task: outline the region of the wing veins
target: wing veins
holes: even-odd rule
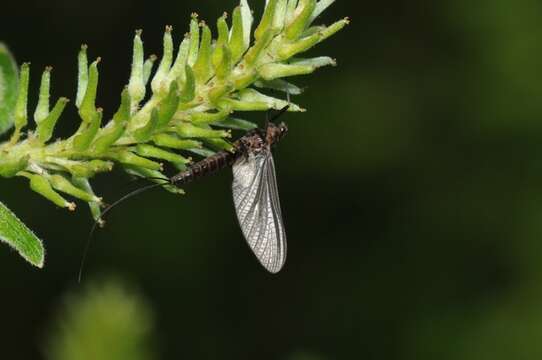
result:
[[[273,159],[271,155],[266,161],[269,181],[268,186],[269,187],[268,192],[270,199],[270,204],[272,207],[272,211],[273,221],[275,225],[275,235],[277,236],[275,244],[277,252],[274,257],[274,266],[279,267],[283,265],[286,253],[286,240],[283,223],[277,184],[276,179],[276,174]]]
[[[234,175],[233,190],[237,216],[244,236],[252,251],[256,256],[261,264],[269,271],[273,273],[278,272],[284,263],[286,255],[286,239],[282,217],[274,164],[271,152],[269,150],[262,153],[253,154],[254,158],[239,160],[247,162],[234,166]],[[255,166],[254,171],[248,172],[245,166]],[[248,174],[251,178],[242,179]],[[250,180],[246,186],[246,180]],[[255,163],[247,163],[251,161]]]

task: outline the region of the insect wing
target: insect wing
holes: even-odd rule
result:
[[[233,183],[232,188],[234,203],[240,226],[244,236],[252,250],[262,265],[271,273],[277,273],[285,263],[286,255],[286,236],[282,219],[281,211],[275,172],[274,162],[270,151],[264,151],[241,158],[233,166]]]

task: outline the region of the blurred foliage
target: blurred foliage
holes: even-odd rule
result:
[[[311,352],[305,351],[299,351],[295,352],[291,355],[287,357],[287,360],[325,360],[325,358],[317,354]]]
[[[470,360],[490,358],[495,360],[514,359],[539,359],[542,355],[542,348],[539,339],[542,329],[542,314],[538,305],[542,299],[540,294],[528,293],[523,293],[516,299],[509,299],[480,303],[468,310],[464,309],[450,309],[445,313],[425,319],[417,328],[413,328],[411,335],[406,337],[413,359],[455,359]]]
[[[104,282],[99,282],[88,285],[84,291],[73,292],[65,298],[64,304],[59,311],[54,327],[49,336],[49,341],[46,347],[47,358],[51,360],[83,360],[87,359],[114,360],[149,360],[154,359],[151,344],[153,321],[151,310],[138,292],[130,289],[117,280],[108,280]]]

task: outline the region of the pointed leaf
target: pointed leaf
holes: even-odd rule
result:
[[[196,83],[195,74],[190,66],[186,65],[185,70],[185,80],[180,96],[180,102],[187,103],[191,101],[195,98]]]
[[[73,148],[77,151],[83,151],[87,150],[95,138],[100,128],[103,115],[103,111],[101,108],[96,111],[91,120],[90,123],[83,123],[81,128],[79,132],[73,139]]]
[[[142,31],[137,29],[133,43],[133,56],[130,77],[128,87],[128,91],[135,108],[145,96],[146,89],[145,88],[145,73],[144,50],[141,38]],[[154,60],[149,59],[150,61],[146,66],[151,68],[148,70],[149,76],[151,71]]]
[[[78,80],[76,98],[76,105],[78,109],[80,107],[86,92],[88,84],[88,76],[89,78],[88,68],[87,45],[83,44],[78,55]]]
[[[269,0],[264,11],[264,13],[260,22],[254,33],[256,41],[263,37],[266,32],[272,29],[276,10],[277,0]]]
[[[279,110],[289,105],[289,111],[300,112],[306,111],[297,105],[292,103],[288,103],[287,101],[271,97],[258,92],[258,91],[251,89],[246,89],[242,91],[241,90],[239,100],[235,101],[233,105],[235,110],[243,111],[262,110],[272,109]]]
[[[310,16],[310,20],[309,20],[311,23],[322,13],[331,5],[336,1],[334,0],[320,0],[316,5],[312,15]]]
[[[302,93],[303,89],[291,83],[281,79],[269,80],[271,81],[261,80],[257,81],[254,85],[260,88],[265,88],[280,91],[287,93],[291,95],[298,95]]]
[[[273,22],[273,26],[277,31],[281,31],[283,28],[285,24],[286,18],[287,4],[287,0],[278,0],[276,7],[274,20]]]
[[[153,141],[156,145],[169,148],[181,150],[186,150],[196,148],[201,148],[201,143],[197,141],[192,140],[180,139],[176,136],[165,134],[158,134],[153,137]]]
[[[255,123],[241,119],[235,118],[228,118],[228,119],[218,122],[213,123],[214,126],[222,127],[231,129],[236,130],[240,130],[247,131],[252,130],[257,128],[257,125]]]
[[[164,150],[154,146],[146,144],[140,144],[136,146],[135,153],[146,158],[153,158],[161,160],[165,160],[172,163],[181,164],[189,164],[190,160],[178,154],[174,153],[170,151]]]
[[[190,38],[185,37],[181,43],[178,51],[176,59],[168,75],[168,81],[170,84],[175,81],[177,81],[181,83],[185,81],[186,75],[185,70],[187,65],[189,53],[191,42]]]
[[[321,56],[323,57],[319,57],[308,59],[295,59],[290,62],[290,64],[294,65],[303,66],[312,66],[316,68],[327,66],[336,66],[337,64],[336,60],[332,58],[325,56]]]
[[[232,59],[234,63],[237,63],[241,57],[248,48],[249,44],[245,42],[244,34],[243,29],[243,22],[241,9],[240,7],[236,7],[233,13],[232,22],[232,29],[230,35],[229,43],[229,47],[232,53]]]
[[[95,195],[90,183],[87,178],[73,177],[72,182],[77,186],[85,191],[90,194]],[[100,204],[99,202],[90,202],[88,203],[93,219],[103,225],[103,220],[100,220],[102,214]]]
[[[28,94],[29,82],[30,74],[29,63],[25,63],[21,65],[20,78],[20,82],[17,95],[17,100],[15,105],[14,114],[14,120],[15,130],[11,138],[11,143],[14,144],[19,140],[21,133],[21,129],[27,125],[28,121]]]
[[[49,114],[50,106],[50,89],[51,67],[46,67],[42,75],[39,93],[39,99],[38,104],[34,113],[34,119],[36,124],[40,124]]]
[[[65,199],[57,192],[53,189],[48,179],[40,175],[32,174],[25,175],[29,178],[30,182],[30,186],[32,190],[41,195],[58,206],[62,208],[66,208],[70,210],[70,211],[74,211],[76,207],[75,203],[69,202]]]
[[[13,57],[10,53],[6,46],[0,43],[0,135],[9,129],[13,124],[13,112],[17,98],[18,78],[18,72],[17,65]]]
[[[157,55],[152,55],[144,62],[143,69],[143,78],[144,86],[146,86],[147,85],[151,75],[154,67],[154,63],[155,63],[157,59]]]
[[[36,131],[38,139],[43,143],[49,141],[53,134],[54,129],[56,124],[58,120],[65,108],[69,100],[65,98],[60,98],[55,105],[52,110],[47,116],[47,117],[40,121],[37,127]]]
[[[199,25],[197,19],[197,14],[192,14],[192,19],[190,25],[190,30],[189,39],[190,47],[188,52],[187,61],[188,65],[193,66],[197,59],[199,49],[200,33]]]
[[[168,91],[167,84],[163,84],[167,77],[171,68],[172,63],[173,59],[173,49],[172,28],[171,26],[166,26],[163,39],[163,53],[162,58],[157,71],[151,83],[151,88],[154,93],[159,93],[163,91]]]
[[[210,30],[207,25],[203,25],[202,29],[201,42],[197,60],[193,67],[194,73],[199,84],[200,83],[205,83],[211,76],[211,47],[212,35]]]
[[[99,77],[98,65],[102,59],[98,58],[90,65],[89,71],[87,87],[79,108],[79,113],[81,118],[83,122],[88,123],[92,122],[95,116],[97,111],[95,105],[97,93]]]
[[[240,6],[243,25],[244,41],[244,42],[247,46],[250,44],[251,36],[251,32],[253,21],[253,17],[252,12],[248,3],[247,0],[241,0],[240,2]]]
[[[0,202],[0,241],[5,242],[16,250],[26,260],[33,265],[39,268],[42,268],[44,263],[45,250],[41,241],[26,225],[17,218],[15,214],[8,209],[4,204]]]
[[[288,0],[286,11],[286,23],[289,24],[293,20],[296,10],[298,4],[298,0]]]

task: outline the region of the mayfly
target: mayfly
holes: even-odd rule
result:
[[[246,241],[261,264],[271,273],[278,273],[285,263],[287,246],[285,230],[282,217],[277,185],[272,149],[287,133],[288,129],[285,123],[276,124],[272,122],[289,109],[288,105],[279,111],[272,119],[268,119],[263,129],[252,130],[232,144],[232,151],[220,151],[213,155],[193,164],[185,170],[171,177],[167,183],[154,184],[136,190],[123,197],[104,210],[102,217],[114,207],[128,198],[155,187],[167,185],[183,185],[227,167],[232,167],[233,171],[232,191],[234,204],[239,224]],[[79,275],[80,279],[83,265],[89,243],[87,243]],[[91,235],[99,222],[98,220],[91,231]]]
[[[186,184],[196,179],[216,172],[228,166],[232,166],[233,176],[232,193],[237,217],[245,239],[260,262],[270,273],[278,273],[285,263],[286,255],[286,236],[281,211],[274,164],[271,147],[280,141],[287,132],[287,126],[283,123],[276,125],[271,121],[267,121],[264,129],[257,129],[250,132],[235,142],[231,151],[221,151],[195,164],[171,178],[170,183],[177,185]],[[287,110],[287,106],[278,113],[275,118]]]

